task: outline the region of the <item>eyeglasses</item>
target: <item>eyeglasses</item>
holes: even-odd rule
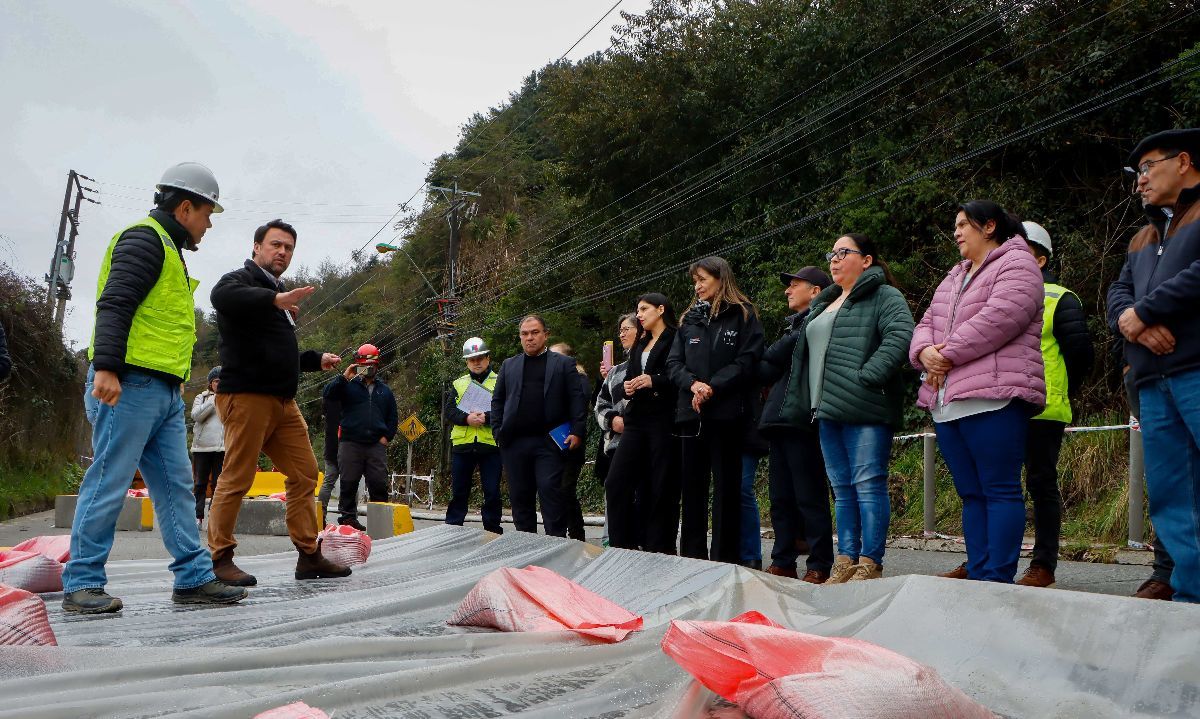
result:
[[[635,328],[624,326],[619,328],[618,333],[620,334],[624,334],[628,332],[635,332]]]
[[[1177,153],[1155,160],[1143,162],[1136,170],[1131,167],[1124,167],[1123,171],[1125,175],[1135,182],[1139,178],[1147,175],[1153,165],[1178,157],[1181,153]]]
[[[826,253],[824,258],[831,263],[835,259],[842,261],[850,254],[855,254],[865,256],[865,253],[861,251],[848,248],[841,248],[835,251]]]

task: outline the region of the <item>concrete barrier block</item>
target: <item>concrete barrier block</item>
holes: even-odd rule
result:
[[[55,500],[54,517],[54,526],[57,528],[71,528],[78,500],[78,495],[58,495]]]
[[[369,502],[367,506],[367,533],[373,539],[381,539],[413,532],[414,527],[410,508],[404,504],[377,502]]]
[[[271,499],[245,498],[242,503],[235,529],[236,534],[247,534],[285,536],[289,534],[286,521],[286,501]],[[321,517],[320,503],[314,498],[313,502],[314,514],[319,526]]]
[[[118,517],[116,529],[123,531],[149,531],[153,529],[154,514],[152,501],[147,497],[133,497],[125,496],[122,509]]]

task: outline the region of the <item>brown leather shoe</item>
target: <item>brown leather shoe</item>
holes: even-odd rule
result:
[[[802,578],[802,581],[814,584],[823,584],[829,577],[829,573],[809,569],[806,572]]]
[[[321,552],[319,541],[317,547],[310,555],[300,550],[294,577],[298,580],[306,580],[324,578],[346,577],[351,575],[352,571],[350,567],[336,563],[324,557]]]
[[[938,574],[939,577],[954,579],[968,579],[968,574],[965,562],[951,571]]]
[[[233,561],[233,549],[219,550],[212,555],[214,573],[218,579],[226,585],[243,587],[256,585],[257,581],[254,576],[245,572],[235,565]]]
[[[1171,601],[1175,592],[1173,588],[1168,584],[1154,579],[1149,579],[1141,585],[1133,596],[1139,598]]]
[[[767,569],[767,573],[772,575],[797,579],[798,577],[797,569],[795,567],[787,568],[772,565]]]
[[[1017,585],[1037,587],[1052,587],[1055,583],[1055,577],[1053,572],[1047,568],[1039,564],[1031,564],[1020,579],[1015,582]]]

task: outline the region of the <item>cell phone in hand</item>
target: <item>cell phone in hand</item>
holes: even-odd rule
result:
[[[603,342],[602,351],[602,362],[611,367],[613,364],[613,354],[614,344],[612,340]]]
[[[368,373],[369,365],[354,365],[354,374],[359,377]]]

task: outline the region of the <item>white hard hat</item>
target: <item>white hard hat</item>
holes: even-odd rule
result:
[[[164,191],[169,188],[183,190],[210,201],[214,204],[214,213],[223,212],[223,208],[219,203],[219,188],[215,177],[211,170],[202,164],[194,162],[182,162],[167,169],[156,187],[159,191]]]
[[[465,342],[463,346],[463,359],[468,359],[489,354],[490,351],[486,343],[482,338],[476,337],[472,337]]]
[[[1053,251],[1051,237],[1046,229],[1039,224],[1028,221],[1022,223],[1026,232],[1029,241],[1040,246],[1046,250],[1048,256],[1053,256]]]

